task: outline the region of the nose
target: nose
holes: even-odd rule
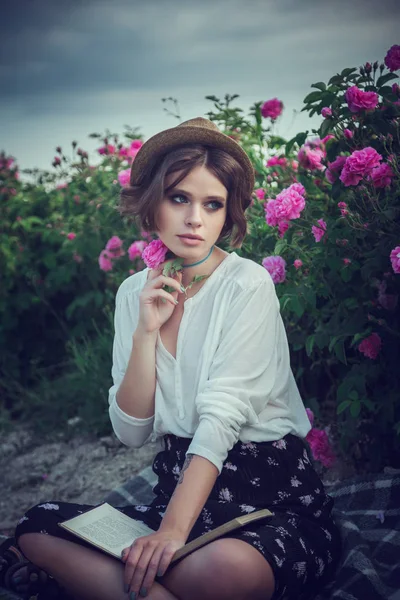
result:
[[[193,204],[189,205],[185,219],[185,224],[188,226],[195,227],[199,228],[198,227],[202,225],[201,211],[201,207],[197,205]]]

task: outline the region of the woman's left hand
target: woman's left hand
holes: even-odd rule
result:
[[[124,581],[126,592],[135,592],[138,599],[140,591],[142,596],[146,596],[154,582],[156,576],[161,577],[166,571],[171,561],[173,556],[178,549],[185,545],[186,539],[181,535],[173,531],[158,531],[152,534],[138,538],[133,542],[131,546],[122,551],[122,560],[125,564]]]

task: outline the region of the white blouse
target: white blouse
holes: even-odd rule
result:
[[[147,268],[127,278],[120,286],[116,298],[112,375],[114,384],[109,391],[109,414],[116,435],[122,443],[132,447],[140,447],[148,440],[154,441],[167,433],[192,439],[187,452],[204,457],[214,464],[220,472],[229,451],[238,440],[245,442],[276,441],[290,432],[304,438],[311,427],[291,370],[288,343],[273,282],[268,272],[261,266],[232,252],[218,266],[196,294],[184,302],[184,309],[177,339],[176,359],[166,350],[158,333],[156,347],[156,384],[154,416],[143,419],[132,417],[121,410],[116,401],[116,394],[127,367],[132,347],[132,337],[138,323],[139,311],[139,295],[147,280]]]

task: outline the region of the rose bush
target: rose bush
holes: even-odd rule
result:
[[[399,146],[400,89],[397,83],[389,84],[397,77],[398,47],[392,47],[383,63],[345,69],[325,83],[315,83],[302,110],[322,116],[319,129],[300,133],[288,142],[274,132],[273,126],[285,107],[277,98],[254,104],[248,116],[232,104],[238,95],[226,95],[224,101],[209,95],[214,108],[206,115],[246,149],[255,167],[256,177],[254,196],[248,215],[249,232],[239,253],[266,267],[275,282],[291,350],[292,367],[304,401],[325,429],[314,429],[312,442],[318,455],[327,457],[328,437],[338,436],[344,454],[365,468],[378,469],[387,464],[398,466],[400,425],[399,320],[398,300],[400,291],[400,197]],[[1,386],[14,416],[27,411],[20,398],[28,396],[32,407],[43,406],[43,417],[53,410],[56,424],[60,419],[60,400],[64,416],[89,415],[97,431],[107,427],[107,390],[110,384],[110,360],[114,298],[119,283],[130,273],[145,266],[140,256],[153,238],[118,216],[115,206],[120,188],[128,183],[130,165],[142,143],[136,132],[130,131],[127,145],[107,133],[98,152],[102,162],[93,167],[86,152],[74,146],[71,160],[59,148],[53,164],[55,173],[36,173],[36,185],[21,184],[15,163],[10,157],[2,156],[0,176],[2,235],[0,243],[3,282],[0,308]]]

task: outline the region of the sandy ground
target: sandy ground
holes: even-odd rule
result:
[[[18,428],[11,433],[2,436],[0,447],[0,534],[10,535],[19,519],[28,508],[40,502],[55,500],[91,504],[100,503],[110,491],[126,482],[142,469],[150,464],[159,448],[156,444],[149,444],[139,449],[131,449],[124,446],[113,436],[96,439],[78,435],[68,442],[58,435],[50,441],[43,442],[22,428]]]
[[[161,447],[161,442],[147,445],[139,449],[131,449],[122,445],[114,435],[99,439],[77,434],[67,442],[60,433],[52,436],[50,441],[45,441],[21,427],[17,427],[14,431],[0,438],[0,534],[11,535],[17,522],[28,508],[38,503],[49,501],[65,501],[86,504],[100,503],[111,490],[123,484],[145,467],[151,464],[154,457]],[[355,474],[354,467],[341,460],[332,468],[327,471],[317,464],[316,468],[325,484],[329,486]]]

